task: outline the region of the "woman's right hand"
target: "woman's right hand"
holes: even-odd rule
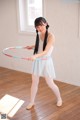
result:
[[[33,49],[33,46],[26,46],[25,48],[29,50]]]

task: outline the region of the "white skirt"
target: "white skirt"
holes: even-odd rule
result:
[[[39,76],[46,77],[48,77],[52,79],[56,78],[54,67],[53,62],[51,57],[49,57],[45,60],[41,60],[41,58],[44,58],[42,57],[38,59],[37,58],[34,62],[33,60],[32,70],[32,74]]]

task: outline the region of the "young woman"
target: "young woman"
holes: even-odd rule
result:
[[[36,94],[38,89],[39,77],[42,76],[44,77],[46,82],[50,88],[51,88],[55,95],[57,99],[57,106],[61,106],[62,104],[62,100],[58,86],[54,83],[53,79],[55,78],[55,73],[53,63],[51,56],[52,51],[53,51],[55,40],[55,38],[53,34],[49,32],[48,31],[49,26],[45,18],[42,17],[36,18],[34,22],[37,36],[36,37],[36,41],[35,45],[29,46],[27,46],[27,49],[33,49],[34,47],[34,55],[28,59],[33,61],[32,74],[32,79],[31,94],[30,102],[26,109],[28,109],[28,110],[32,108],[34,105]],[[46,57],[46,60],[42,60],[40,59],[45,59]]]

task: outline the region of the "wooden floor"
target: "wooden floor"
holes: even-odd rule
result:
[[[39,90],[38,91],[36,98],[36,102],[35,107],[31,110],[26,110],[26,107],[29,102],[30,89],[31,83],[31,75],[26,73],[20,72],[19,72],[12,70],[0,67],[0,98],[1,98],[6,94],[8,94],[21,99],[25,101],[25,102],[19,110],[14,116],[11,120],[80,120],[80,87],[75,86],[68,84],[63,83],[61,82],[55,81],[55,83],[59,86],[63,100],[63,106],[61,107],[57,107],[56,104],[56,99],[53,92],[52,92],[46,84],[45,80],[42,78],[40,78]]]

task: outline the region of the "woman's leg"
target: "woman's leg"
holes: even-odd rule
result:
[[[46,82],[48,85],[52,90],[56,96],[57,100],[57,106],[61,106],[62,105],[62,101],[59,89],[58,87],[51,78],[47,77],[45,77]]]
[[[27,109],[31,109],[34,104],[35,98],[37,93],[39,81],[39,76],[37,76],[33,74],[32,75],[32,80],[31,91],[30,102],[28,106],[27,105]]]

